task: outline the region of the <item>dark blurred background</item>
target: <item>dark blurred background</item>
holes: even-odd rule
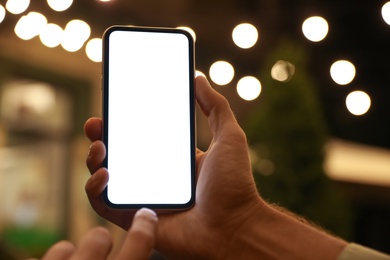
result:
[[[247,133],[253,161],[253,171],[260,193],[269,201],[283,206],[308,218],[343,238],[390,253],[390,243],[387,237],[390,232],[390,122],[387,114],[390,110],[390,83],[388,59],[390,55],[390,28],[380,12],[387,1],[318,0],[314,1],[260,0],[158,0],[124,1],[73,0],[65,10],[55,11],[50,5],[56,1],[16,1],[16,8],[25,6],[20,13],[11,13],[11,1],[0,0],[0,228],[2,251],[12,259],[20,259],[27,256],[39,257],[53,241],[65,238],[75,241],[93,225],[104,224],[111,228],[117,241],[122,239],[123,232],[100,219],[91,209],[84,193],[84,184],[89,174],[83,162],[89,145],[82,131],[83,122],[90,116],[101,116],[99,40],[107,27],[116,24],[175,27],[182,26],[190,27],[196,33],[196,68],[209,78],[214,88],[228,98],[239,122]],[[68,51],[61,45],[45,46],[40,35],[17,36],[15,29],[24,16],[28,17],[32,11],[46,16],[46,23],[55,24],[64,31],[70,20],[79,19],[89,25],[90,32],[78,48]],[[309,41],[302,32],[302,23],[311,16],[321,16],[328,22],[329,30],[324,39],[317,42]],[[259,38],[252,48],[240,49],[232,39],[232,30],[240,23],[249,23],[256,27]],[[330,67],[336,60],[348,60],[354,64],[357,73],[351,83],[342,86],[334,82],[330,74]],[[371,105],[366,113],[359,116],[352,114],[346,107],[346,96],[354,90],[364,91],[370,98]],[[241,78],[250,75],[261,81],[261,94],[255,99],[247,102],[238,95],[236,86]],[[228,61],[234,68],[234,76],[230,82],[222,86],[213,82],[209,74],[210,65],[219,60]],[[205,119],[198,113],[198,145],[206,150],[211,137]],[[278,60],[292,66],[282,67],[288,75],[288,81],[279,81],[270,75]],[[97,55],[89,57],[86,52],[88,42],[96,37]],[[66,36],[49,33],[58,42]],[[72,36],[77,40],[83,37],[77,33]]]

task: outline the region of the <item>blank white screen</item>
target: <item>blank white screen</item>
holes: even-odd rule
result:
[[[108,162],[107,166],[110,176],[107,193],[109,200],[115,204],[185,204],[191,199],[191,168],[190,107],[189,48],[188,39],[184,34],[170,33],[159,33],[132,31],[113,31],[109,37],[109,76],[108,85],[109,89],[108,130]]]

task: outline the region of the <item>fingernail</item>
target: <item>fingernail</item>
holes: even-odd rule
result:
[[[134,216],[135,217],[144,216],[152,219],[156,219],[157,221],[157,216],[156,212],[148,208],[142,208],[138,210]]]

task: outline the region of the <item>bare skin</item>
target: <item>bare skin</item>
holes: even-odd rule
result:
[[[75,245],[67,241],[61,241],[54,245],[47,251],[42,260],[97,260],[113,259],[118,260],[144,260],[148,259],[154,247],[157,224],[158,220],[156,215],[153,211],[146,209],[140,209],[135,215],[133,219],[132,226],[129,230],[121,248],[118,253],[114,258],[108,258],[112,247],[112,238],[108,230],[102,227],[97,227],[92,229]]]

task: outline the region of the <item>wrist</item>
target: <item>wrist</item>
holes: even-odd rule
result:
[[[348,243],[343,240],[330,235],[306,223],[304,223],[299,219],[291,214],[287,214],[262,201],[256,208],[247,219],[237,231],[230,241],[228,245],[225,259],[289,259],[336,259]]]

